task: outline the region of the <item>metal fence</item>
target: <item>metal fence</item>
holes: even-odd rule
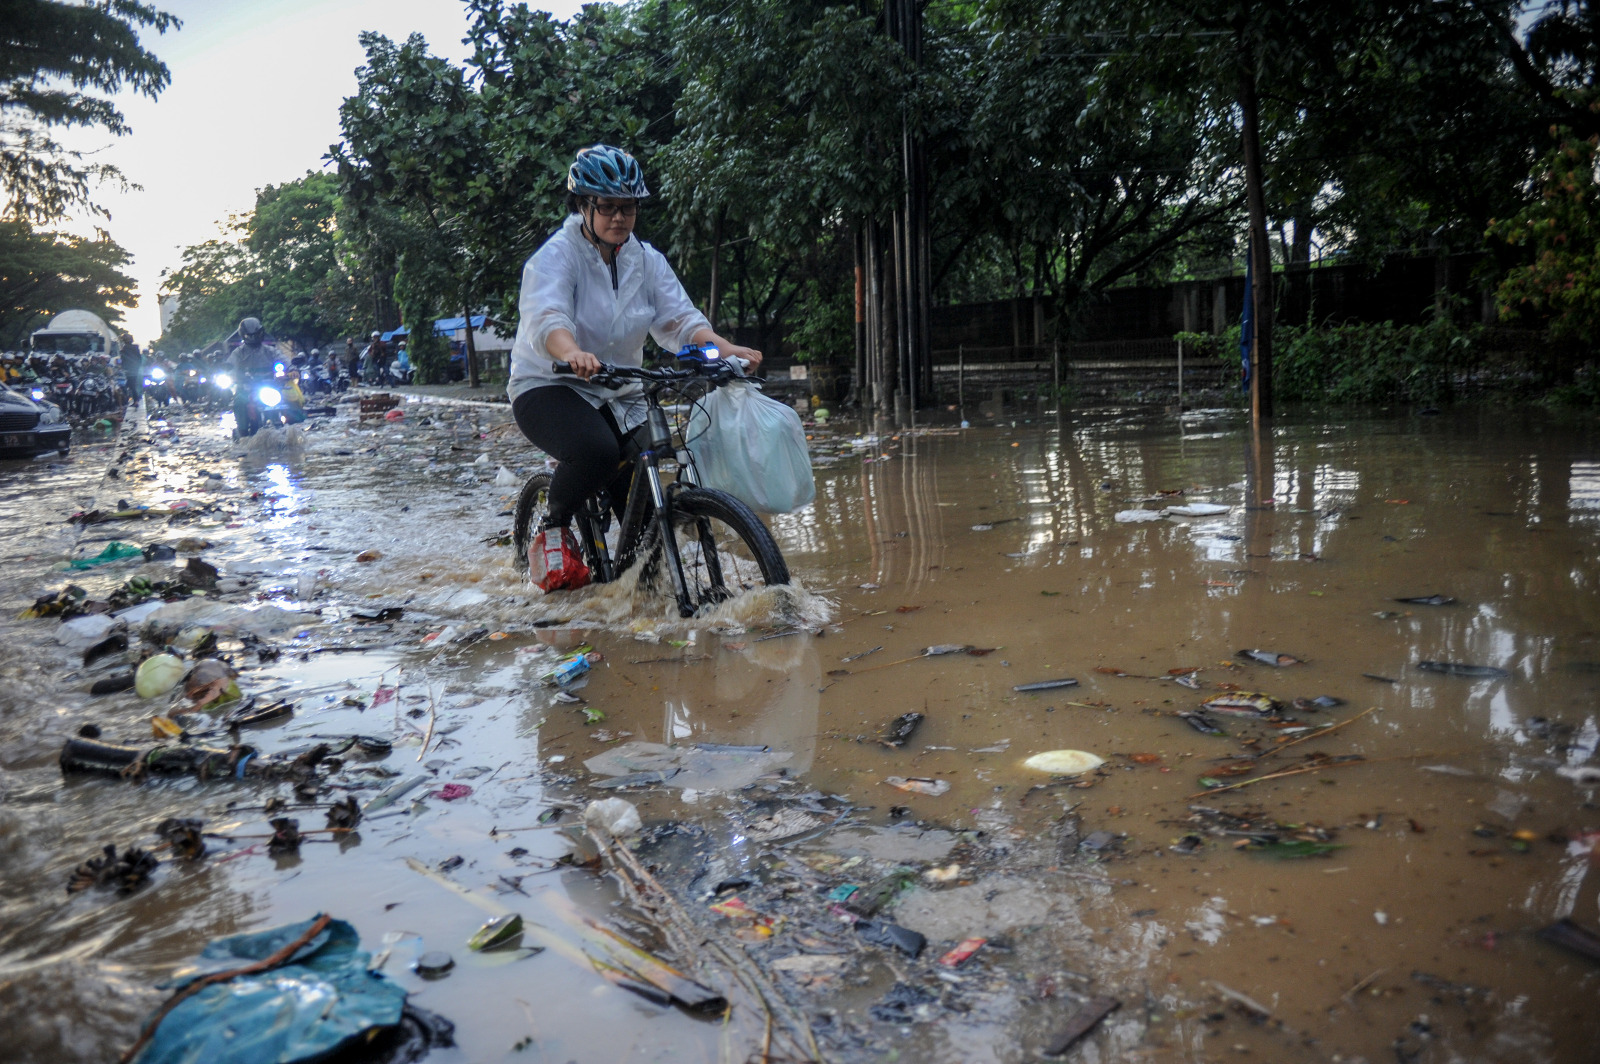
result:
[[[1186,391],[1216,388],[1226,383],[1234,371],[1229,365],[1213,357],[1196,358],[1174,339],[1134,339],[1109,341],[997,346],[960,346],[932,351],[935,388],[943,401],[952,398],[961,406],[981,390],[1031,388],[1038,392],[1048,386],[1053,397],[1070,394],[1080,401],[1147,398],[1173,393],[1180,404]]]

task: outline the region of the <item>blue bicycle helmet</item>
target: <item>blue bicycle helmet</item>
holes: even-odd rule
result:
[[[602,144],[597,144],[579,151],[569,169],[567,187],[570,192],[595,196],[641,199],[650,196],[638,163],[630,154],[618,148]]]

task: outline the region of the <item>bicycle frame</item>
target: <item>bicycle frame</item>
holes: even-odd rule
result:
[[[606,546],[604,532],[609,520],[608,509],[591,497],[575,516],[579,534],[591,567],[603,582],[610,582],[637,560],[644,548],[651,546],[650,532],[658,536],[681,617],[693,616],[695,609],[681,565],[673,528],[669,491],[662,481],[660,466],[663,454],[675,458],[670,427],[659,401],[660,384],[645,390],[648,404],[644,447],[632,461],[634,468],[620,525],[615,559]]]

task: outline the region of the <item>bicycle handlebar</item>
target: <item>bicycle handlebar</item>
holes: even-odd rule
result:
[[[736,361],[741,372],[749,363],[740,357],[711,362],[689,362],[687,368],[648,369],[643,367],[617,366],[602,362],[599,370],[589,379],[603,387],[618,388],[628,380],[647,380],[661,383],[697,379],[722,382],[734,378],[733,365]],[[575,375],[570,363],[554,361],[554,372],[559,375]]]

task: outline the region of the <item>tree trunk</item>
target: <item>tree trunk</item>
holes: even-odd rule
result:
[[[1254,74],[1247,56],[1241,74],[1239,102],[1241,107],[1243,148],[1251,238],[1250,249],[1253,278],[1252,307],[1254,318],[1254,339],[1252,349],[1251,384],[1252,418],[1256,421],[1272,417],[1272,289],[1273,283],[1271,250],[1268,242],[1259,127],[1259,117]]]
[[[475,345],[474,332],[472,321],[471,302],[469,298],[465,303],[465,337],[466,359],[470,388],[476,388],[480,387],[479,367]]]

